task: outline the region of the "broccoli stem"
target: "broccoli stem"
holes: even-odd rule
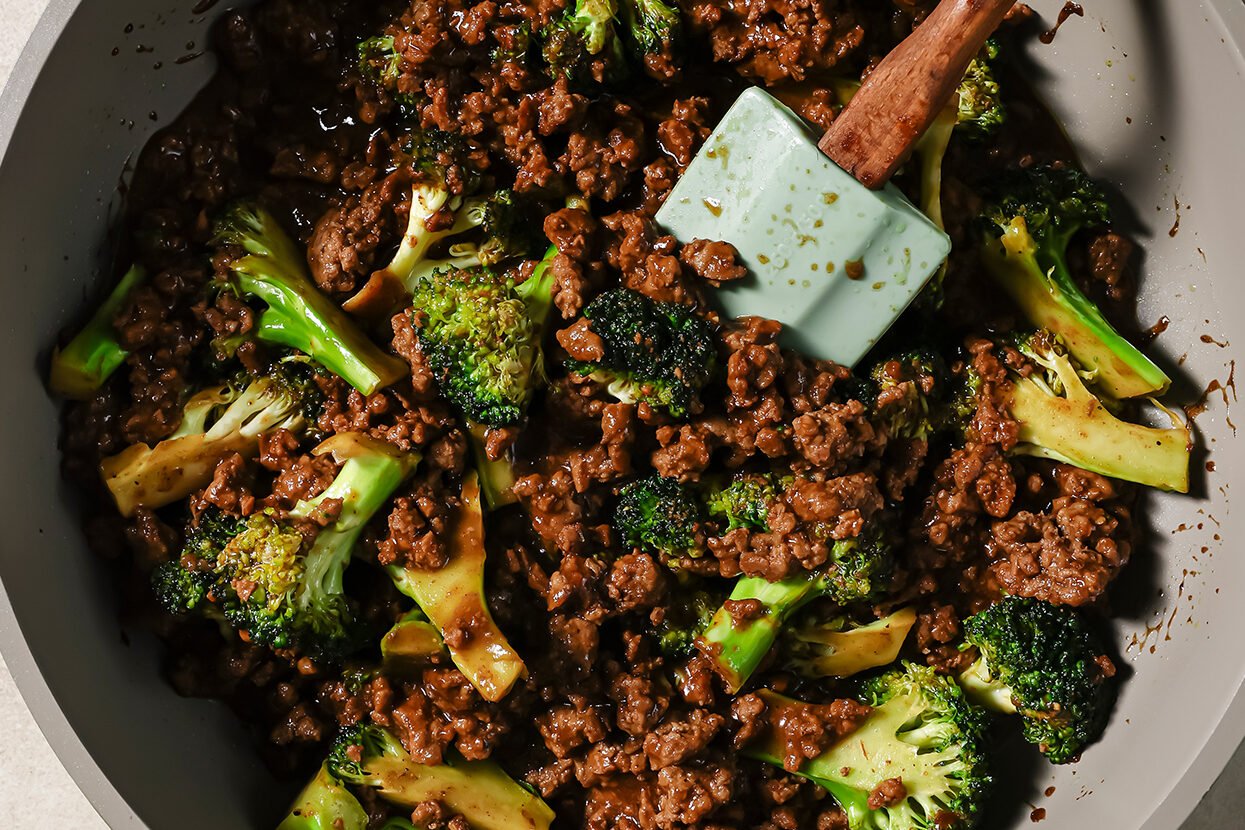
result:
[[[249,459],[258,455],[258,437],[264,433],[279,428],[301,430],[304,421],[296,399],[285,394],[273,380],[265,378],[254,382],[240,395],[228,386],[213,387],[196,394],[186,405],[182,424],[175,433],[155,446],[139,443],[101,461],[100,470],[105,483],[123,516],[132,517],[139,507],[154,509],[179,501],[209,484],[219,462],[235,453]],[[225,407],[219,418],[208,428],[207,421],[220,407]]]
[[[261,208],[238,206],[230,213],[218,236],[220,241],[241,246],[248,254],[231,263],[231,284],[239,293],[261,300],[269,307],[261,314],[255,335],[261,341],[302,351],[366,396],[399,380],[410,371],[404,362],[380,350],[339,307],[314,286],[307,274],[301,254],[273,217]]]
[[[338,616],[331,607],[344,596],[343,577],[359,537],[366,525],[404,480],[413,473],[421,458],[417,453],[402,453],[391,445],[359,433],[340,433],[323,442],[312,451],[316,455],[330,454],[343,466],[331,484],[318,497],[300,502],[289,514],[296,518],[314,519],[323,515],[326,508],[340,509],[332,523],[317,535],[305,559],[305,575],[298,599],[299,606],[313,623],[317,618],[334,618]]]
[[[384,673],[398,677],[410,677],[418,670],[441,661],[447,653],[441,634],[417,608],[406,614],[385,634],[380,643]]]
[[[71,399],[86,400],[92,397],[124,361],[129,354],[118,342],[113,321],[123,309],[135,290],[146,282],[147,273],[141,266],[135,265],[127,272],[79,333],[65,346],[54,351],[50,366],[49,387],[53,393]]]
[[[522,659],[511,646],[490,613],[484,591],[484,567],[486,555],[478,476],[472,471],[464,479],[462,499],[449,540],[449,562],[441,569],[425,571],[393,565],[387,569],[399,591],[413,599],[442,634],[452,630],[465,631],[469,636],[453,639],[461,645],[448,642],[451,659],[482,697],[492,702],[502,700],[527,671]]]
[[[1017,452],[1063,462],[1100,474],[1169,491],[1188,492],[1191,439],[1187,428],[1156,429],[1119,420],[1087,389],[1072,362],[1060,354],[1049,358],[1048,368],[1056,373],[1065,394],[1057,395],[1035,379],[1016,378],[1011,385],[1010,413],[1019,425]]]
[[[770,651],[783,625],[795,611],[824,590],[821,578],[817,574],[807,573],[778,582],[771,582],[759,577],[744,577],[737,582],[729,599],[733,601],[759,600],[765,608],[761,615],[738,626],[725,605],[718,610],[700,639],[700,647],[713,661],[729,692],[734,695],[742,688]]]
[[[1061,256],[1053,256],[1050,270],[1044,270],[1039,263],[1037,245],[1023,217],[1017,216],[1004,230],[997,244],[992,242],[982,246],[981,255],[986,268],[1017,304],[1032,325],[1045,329],[1059,336],[1079,363],[1095,374],[1095,384],[1112,397],[1125,398],[1162,394],[1170,385],[1170,378],[1137,348],[1114,329],[1095,304],[1081,292]],[[1052,239],[1051,250],[1063,252],[1071,238],[1065,235]]]
[[[967,697],[976,704],[992,711],[1002,714],[1014,714],[1018,711],[1009,688],[991,676],[986,659],[983,655],[957,678]]]
[[[356,798],[322,765],[316,775],[296,798],[289,814],[278,826],[276,830],[367,830],[369,819],[367,813]]]
[[[515,479],[513,468],[509,459],[502,458],[495,460],[489,459],[486,448],[486,434],[488,427],[475,423],[468,423],[468,440],[480,481],[480,486],[485,506],[490,511],[516,503],[518,499],[512,490]]]

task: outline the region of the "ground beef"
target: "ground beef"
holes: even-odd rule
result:
[[[882,527],[898,551],[888,594],[874,611],[912,605],[918,620],[902,656],[955,674],[976,656],[961,647],[964,619],[1007,593],[1076,606],[1100,601],[1132,551],[1131,489],[1096,475],[1015,454],[1019,428],[1008,413],[1008,371],[1033,371],[994,334],[1015,328],[1014,310],[988,292],[971,237],[980,183],[1022,160],[1067,158],[1043,113],[1023,96],[1002,136],[985,145],[953,140],[944,165],[944,218],[955,245],[943,284],[944,306],[911,311],[878,352],[933,331],[948,371],[906,379],[897,360],[877,369],[899,383],[872,396],[848,367],[785,349],[781,324],[760,317],[722,318],[712,291],[749,276],[730,240],[675,240],[654,216],[741,88],[760,81],[821,130],[841,109],[833,80],[866,73],[931,10],[932,0],[691,0],[681,6],[683,39],[613,76],[607,52],[590,59],[586,78],[544,70],[542,26],[565,13],[565,0],[394,0],[267,0],[224,15],[214,37],[222,72],[186,113],[152,140],[136,164],[120,251],[151,275],[111,321],[127,361],[94,399],[66,406],[63,445],[66,477],[93,496],[85,523],[93,546],[109,559],[168,645],[167,676],[181,694],[222,698],[253,727],[274,770],[305,781],[340,728],[368,722],[391,730],[417,763],[489,759],[545,796],[560,826],[605,830],[847,830],[847,818],[822,789],[792,772],[855,730],[870,713],[845,682],[805,683],[779,658],[765,660],[742,694],[728,694],[711,645],[670,634],[702,592],[739,627],[765,613],[760,601],[722,599],[739,575],[779,580],[824,569],[835,546]],[[227,455],[189,501],[123,519],[107,503],[98,472],[99,458],[172,435],[193,392],[303,359],[257,339],[264,304],[219,287],[237,254],[212,244],[214,222],[236,197],[260,200],[305,252],[307,273],[331,302],[344,303],[393,258],[408,225],[412,184],[440,175],[451,200],[422,231],[450,230],[460,200],[506,189],[531,210],[531,251],[493,265],[494,275],[519,285],[535,277],[548,242],[553,310],[525,417],[505,424],[471,424],[443,395],[410,310],[398,303],[346,303],[362,334],[410,368],[397,382],[366,395],[327,371],[313,370],[305,424],[260,435],[256,451]],[[344,582],[368,643],[413,609],[384,569],[396,565],[418,574],[447,566],[465,475],[485,459],[515,475],[483,513],[486,606],[528,669],[505,700],[487,703],[446,655],[399,668],[379,666],[374,648],[362,648],[342,664],[292,648],[265,649],[212,617],[166,615],[146,599],[151,568],[168,561],[203,568],[205,557],[182,548],[188,527],[217,512],[239,517],[266,510],[311,538],[334,520],[343,501],[329,498],[315,521],[290,521],[289,510],[325,491],[341,465],[313,450],[326,437],[357,431],[421,461],[360,532]],[[717,368],[686,416],[615,399],[603,383],[568,372],[565,361],[600,361],[603,343],[582,313],[595,296],[620,287],[684,306],[714,330]],[[707,493],[736,473],[773,474],[777,499],[748,527],[705,515],[687,556],[670,556],[618,536],[613,513],[623,486],[655,473]],[[888,412],[972,370],[982,382],[964,433],[905,438],[886,425]],[[1113,229],[1096,229],[1073,244],[1073,266],[1092,295],[1109,297],[1127,317],[1132,243]],[[374,827],[401,813],[428,830],[468,830],[468,820],[435,800],[397,807],[368,789],[357,793]],[[356,44],[380,33],[392,37],[397,59],[384,89],[366,77]],[[474,612],[444,627],[445,644],[462,649],[484,617]],[[902,780],[889,779],[869,792],[870,807],[894,806],[908,795]],[[442,131],[430,156],[410,165],[411,130]],[[763,739],[777,745],[784,769],[743,754]],[[870,614],[821,599],[808,613]],[[434,261],[465,250],[439,242],[427,254]],[[798,696],[811,705],[794,709],[762,690]],[[1094,665],[1105,680],[1116,668],[1105,654]],[[251,596],[256,584],[235,580],[234,593]],[[915,192],[910,170],[895,182]]]

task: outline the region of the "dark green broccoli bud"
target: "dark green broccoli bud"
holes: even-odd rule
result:
[[[735,694],[744,686],[769,653],[783,627],[795,612],[818,597],[828,596],[841,605],[874,601],[886,593],[890,585],[893,555],[882,520],[868,525],[859,537],[836,541],[831,546],[829,561],[825,567],[815,572],[805,572],[778,582],[771,582],[761,577],[741,577],[729,596],[734,606],[747,601],[759,603],[759,612],[740,622],[724,603],[699,641],[700,649],[708,656],[730,693]]]
[[[358,47],[359,70],[366,76],[373,79],[381,86],[387,89],[393,89],[400,77],[402,65],[402,57],[396,48],[395,38],[389,35],[370,38],[361,42]]]
[[[304,256],[270,213],[259,206],[240,202],[228,210],[216,229],[216,244],[241,255],[231,261],[225,285],[241,295],[257,299],[267,306],[260,315],[254,334],[262,342],[299,350],[367,396],[409,375],[406,363],[380,350],[337,305],[317,289],[308,275]]]
[[[1067,265],[1067,250],[1073,237],[1082,229],[1109,224],[1111,217],[1104,192],[1093,180],[1077,169],[1038,166],[1011,172],[1001,177],[992,188],[992,199],[979,218],[982,242],[980,253],[987,270],[1016,303],[1033,326],[1044,328],[1059,337],[1079,364],[1095,374],[1095,384],[1114,399],[1162,394],[1171,384],[1166,374],[1112,327],[1095,304],[1079,288]]]
[[[198,609],[207,597],[215,580],[214,574],[210,571],[203,571],[184,568],[179,561],[168,561],[160,564],[152,571],[151,582],[153,594],[159,605],[168,613],[177,615],[190,613]]]
[[[136,265],[121,279],[84,327],[63,347],[55,350],[52,357],[49,378],[49,387],[53,393],[71,399],[86,400],[94,396],[107,380],[124,362],[129,353],[119,343],[113,321],[123,311],[134,292],[146,282],[146,270]]]
[[[277,429],[301,431],[309,421],[305,414],[313,404],[310,387],[286,379],[280,366],[259,379],[242,378],[242,383],[213,386],[195,393],[185,404],[181,423],[174,433],[153,447],[141,442],[103,460],[100,467],[103,480],[123,516],[132,517],[140,507],[153,509],[177,502],[209,484],[219,462],[237,453],[248,459],[258,455],[259,436]]]
[[[1025,739],[1036,745],[1053,764],[1075,761],[1085,747],[1099,738],[1106,724],[1115,698],[1116,684],[1110,681],[1113,674],[1103,641],[1076,610],[1034,599],[1009,597],[964,622],[965,643],[979,649],[980,657],[960,678],[968,696],[991,710],[1020,715]]]
[[[697,405],[697,396],[713,375],[717,359],[714,333],[709,324],[683,304],[653,301],[641,293],[618,288],[598,296],[583,310],[592,332],[600,338],[604,354],[598,362],[567,361],[568,370],[605,384],[610,394],[623,402],[640,403],[668,411],[674,417],[683,417]]]
[[[529,280],[519,287],[483,267],[446,270],[418,283],[412,304],[421,350],[437,378],[442,393],[472,421],[491,426],[512,425],[521,419],[541,372],[540,336],[548,306],[541,308],[538,319],[532,315],[525,297],[539,293],[543,302],[543,281]]]
[[[370,817],[359,802],[336,777],[328,771],[327,765],[323,765],[312,780],[297,797],[288,815],[278,826],[277,830],[367,830]]]
[[[797,674],[810,678],[842,678],[894,663],[916,619],[916,609],[907,606],[883,618],[861,624],[841,615],[827,620],[817,616],[792,625],[785,630],[781,645],[785,665]]]
[[[995,76],[994,65],[1001,51],[997,40],[991,39],[985,45],[978,56],[970,63],[965,76],[958,88],[958,127],[961,132],[973,139],[982,139],[995,134],[1006,120],[1006,111],[1002,102],[1000,88]]]
[[[413,809],[421,803],[432,800],[440,801],[452,812],[462,816],[474,830],[548,830],[555,814],[539,797],[511,778],[497,765],[489,761],[470,761],[454,758],[435,766],[417,763],[390,732],[378,726],[358,725],[342,732],[333,747],[326,765],[331,773],[351,786],[371,788],[383,799],[406,809]]]
[[[486,553],[483,514],[478,476],[472,470],[464,478],[461,497],[447,542],[448,563],[439,569],[433,570],[388,566],[387,571],[399,591],[414,600],[445,639],[445,644],[455,665],[484,699],[495,703],[507,696],[516,683],[528,674],[526,666],[491,615],[484,589]]]
[[[878,519],[870,523],[858,536],[834,541],[830,550],[829,568],[824,577],[824,592],[841,605],[878,601],[886,595],[890,587],[894,561],[893,548],[886,520]]]
[[[707,494],[706,507],[709,515],[727,523],[726,531],[744,527],[759,532],[768,532],[768,516],[770,508],[779,498],[781,491],[777,477],[768,473],[740,473],[733,476],[723,487],[721,483],[711,485]]]
[[[984,752],[984,720],[980,711],[971,706],[954,680],[938,675],[932,668],[905,663],[903,667],[866,683],[860,701],[875,708],[861,726],[814,759],[804,762],[796,773],[828,790],[846,813],[850,830],[966,830],[976,825],[993,784]],[[782,767],[787,751],[777,729],[760,742],[745,749],[745,755]],[[763,690],[771,721],[794,717],[808,704]],[[893,804],[869,808],[870,794],[885,781],[900,778],[907,796]]]
[[[673,560],[686,556],[699,556],[703,545],[704,509],[695,491],[674,479],[653,475],[628,483],[620,491],[614,514],[614,528],[620,538],[626,545]]]
[[[679,33],[680,25],[680,14],[677,6],[658,0],[621,0],[621,12],[631,44],[640,59],[649,54],[658,54],[670,51]]]
[[[721,602],[721,597],[704,590],[678,591],[667,608],[660,624],[656,626],[657,647],[660,653],[669,659],[680,659],[688,657],[693,652],[696,637],[707,628]]]
[[[542,56],[553,76],[561,75],[576,83],[603,82],[615,80],[625,72],[626,62],[623,45],[617,31],[618,11],[616,0],[575,0],[565,13],[541,30]]]
[[[868,375],[875,393],[871,406],[877,419],[891,437],[927,440],[938,429],[941,403],[949,390],[949,375],[945,362],[937,353],[929,349],[919,349],[883,361],[873,366]]]

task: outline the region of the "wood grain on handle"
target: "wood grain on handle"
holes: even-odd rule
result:
[[[913,147],[954,94],[968,66],[1014,4],[1016,0],[943,0],[924,22],[870,73],[859,90],[818,144],[824,153],[868,188],[882,188],[908,156]]]

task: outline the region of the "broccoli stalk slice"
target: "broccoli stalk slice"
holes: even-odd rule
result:
[[[183,499],[210,483],[217,465],[235,452],[251,459],[258,454],[258,439],[262,434],[280,428],[298,431],[305,424],[298,398],[274,379],[261,377],[241,392],[228,385],[202,390],[187,402],[182,424],[173,435],[152,447],[144,443],[134,444],[116,455],[103,459],[100,466],[102,477],[121,514],[131,518],[139,507],[155,509]]]
[[[725,605],[717,611],[698,642],[698,646],[712,661],[730,694],[737,694],[769,653],[781,629],[794,612],[826,590],[824,579],[813,573],[807,573],[778,582],[770,582],[760,577],[744,577],[737,581],[730,596],[731,601],[758,600],[765,607],[762,614],[738,626]]]
[[[1087,387],[1069,357],[1051,348],[1042,353],[1028,353],[1053,375],[1062,389],[1058,391],[1036,373],[1028,378],[1013,376],[1008,388],[1010,394],[1009,411],[1019,426],[1017,452],[1067,463],[1096,473],[1169,491],[1188,492],[1191,439],[1187,427],[1181,426],[1165,429],[1148,427],[1118,420]]]
[[[383,672],[396,677],[412,677],[421,669],[439,662],[448,655],[442,636],[435,626],[431,624],[419,609],[413,609],[402,617],[380,640]]]
[[[1095,375],[1095,384],[1113,398],[1127,398],[1163,394],[1170,385],[1170,378],[1135,346],[1115,330],[1096,305],[1083,294],[1067,267],[1065,253],[1072,236],[1080,227],[1074,223],[1064,229],[1048,228],[1042,245],[1032,234],[1024,215],[1009,217],[1001,226],[995,222],[986,233],[979,253],[987,270],[1018,306],[1032,325],[1045,329],[1059,336],[1079,363]]]
[[[484,568],[486,555],[478,476],[472,471],[464,479],[460,506],[449,539],[449,562],[441,569],[424,571],[392,565],[386,568],[399,591],[414,600],[440,632],[466,629],[467,636],[447,643],[451,659],[481,696],[492,702],[501,701],[527,672],[526,666],[493,619],[484,593]]]
[[[378,348],[338,306],[316,288],[307,274],[302,255],[271,214],[261,207],[240,203],[232,208],[217,229],[218,243],[241,247],[247,253],[230,264],[229,285],[240,294],[258,299],[268,305],[255,332],[261,341],[300,350],[367,396],[407,375],[409,370],[404,362]]]
[[[277,830],[367,830],[369,819],[367,813],[359,802],[338,779],[328,771],[327,765],[322,765],[315,776],[296,798],[287,817],[278,825]]]
[[[660,0],[621,0],[621,14],[635,51],[641,60],[645,54],[658,54],[671,45],[678,33],[680,24],[680,15],[677,7],[665,3]]]
[[[447,759],[440,765],[425,765],[415,762],[397,739],[385,729],[369,725],[355,727],[344,732],[335,743],[328,761],[328,769],[347,784],[374,789],[382,799],[410,810],[427,801],[437,801],[464,818],[473,830],[548,830],[555,814],[538,796],[514,780],[498,765],[489,761],[467,761],[460,758]]]
[[[974,703],[991,711],[1007,715],[1016,714],[1018,710],[1013,698],[1011,689],[999,682],[992,674],[984,657],[980,657],[959,676],[958,680],[965,692]]]
[[[512,488],[515,482],[515,475],[511,461],[507,458],[489,459],[486,448],[486,434],[489,427],[476,423],[469,423],[467,437],[479,479],[484,506],[489,512],[518,502]]]
[[[804,763],[796,773],[829,791],[847,815],[850,830],[965,828],[974,826],[991,781],[981,754],[982,722],[954,681],[936,674],[932,669],[906,664],[904,668],[869,683],[864,700],[876,708],[862,725],[817,757]],[[883,781],[900,778],[908,795],[899,803],[874,810],[868,806],[869,794]],[[744,750],[746,755],[782,767],[785,749],[780,736],[770,734],[758,744]],[[789,717],[808,704],[767,691],[760,691],[773,722]]]
[[[883,618],[862,626],[850,626],[815,624],[803,625],[789,630],[785,645],[789,663],[796,672],[805,676],[818,678],[849,677],[869,669],[890,665],[897,659],[904,642],[916,621],[916,611],[912,606],[898,610]]]
[[[135,265],[122,278],[85,326],[65,346],[54,351],[50,365],[49,386],[53,393],[69,399],[86,400],[94,396],[113,373],[122,365],[129,353],[118,342],[113,322],[123,309],[136,289],[146,282],[147,274],[141,266]]]

